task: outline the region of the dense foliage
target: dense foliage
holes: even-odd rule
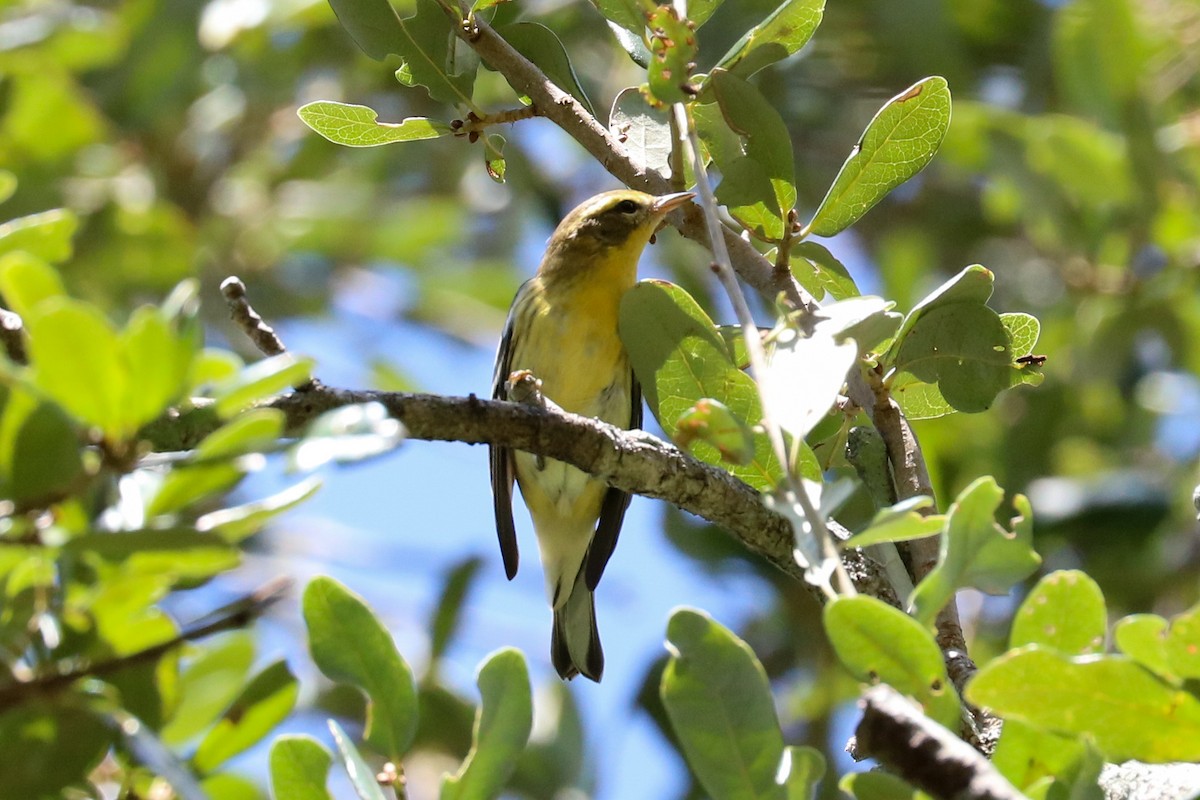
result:
[[[303,695],[289,660],[261,661],[245,624],[278,596],[274,585],[202,614],[186,598],[252,554],[261,531],[316,492],[321,480],[296,475],[390,451],[405,432],[376,405],[347,405],[287,434],[287,416],[263,402],[324,375],[322,365],[289,352],[252,357],[217,288],[237,272],[269,321],[323,317],[364,281],[401,280],[403,323],[471,346],[490,345],[533,247],[575,197],[613,184],[575,142],[529,112],[501,73],[486,68],[468,42],[476,15],[608,127],[637,164],[679,189],[695,180],[671,130],[672,103],[691,121],[728,224],[824,305],[818,323],[769,292],[752,301],[769,334],[770,364],[756,384],[704,250],[665,233],[658,249],[675,282],[641,283],[624,301],[621,330],[661,432],[757,489],[796,525],[796,552],[827,602],[703,522],[663,506],[665,535],[707,575],[756,574],[772,601],[737,632],[690,608],[661,621],[668,652],[649,670],[637,702],[690,767],[689,797],[809,797],[828,769],[831,719],[869,682],[885,682],[914,700],[933,722],[970,735],[969,708],[987,707],[1006,721],[991,763],[1027,796],[1093,796],[1103,762],[1200,760],[1196,515],[1191,499],[1200,447],[1200,76],[1200,10],[1184,0],[969,0],[786,0],[689,3],[688,16],[635,0],[566,4],[409,2],[395,14],[384,0],[132,3],[20,3],[0,5],[0,297],[24,327],[0,360],[0,736],[0,797],[264,797],[269,788],[229,769],[231,759],[262,743],[273,797],[323,798],[335,757],[363,800],[398,794],[415,756],[439,753],[445,774],[408,788],[412,797],[553,797],[566,788],[594,789],[582,720],[564,689],[535,696],[524,654],[502,648],[478,667],[479,708],[444,673],[479,561],[469,558],[447,576],[418,672],[364,599],[327,576],[302,587],[303,638],[317,668],[335,685],[315,700],[332,736],[273,735]],[[778,485],[803,477],[824,519],[833,515],[873,548],[941,533],[937,567],[898,592],[903,610],[838,585],[810,512]],[[867,416],[836,402],[850,373],[897,400],[922,441],[936,500],[908,497],[845,453]],[[1013,599],[963,606],[978,672],[960,697],[932,632],[937,615],[964,587]],[[381,389],[410,390],[416,353],[362,350],[357,368]],[[896,777],[858,774],[823,780],[860,798],[913,796]],[[289,472],[277,491],[251,497],[237,487],[267,464]],[[761,426],[764,407],[788,438],[783,459]]]

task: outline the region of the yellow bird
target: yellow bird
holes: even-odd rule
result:
[[[641,425],[641,395],[617,331],[620,297],[635,284],[639,256],[667,214],[695,196],[686,192],[657,197],[636,191],[620,190],[595,195],[570,212],[553,233],[536,276],[521,286],[512,305],[497,353],[492,396],[502,400],[526,400],[531,379],[540,383],[540,395],[564,410],[631,429]],[[630,496],[565,463],[494,445],[489,452],[497,531],[507,576],[511,581],[518,569],[518,549],[512,514],[513,479],[519,486],[535,528],[553,620],[550,657],[561,678],[569,679],[578,674],[599,682],[604,661],[596,623],[593,593],[614,550]]]

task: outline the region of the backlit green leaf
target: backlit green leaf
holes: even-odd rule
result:
[[[288,669],[286,662],[281,660],[274,663],[254,677],[201,742],[193,759],[194,766],[202,773],[210,772],[235,755],[245,750],[261,740],[290,713],[295,704],[299,689],[298,682]]]
[[[43,300],[64,295],[65,291],[59,274],[43,260],[25,251],[16,251],[0,257],[0,292],[3,296],[6,306],[24,319],[31,317],[36,306]]]
[[[187,663],[180,676],[179,702],[160,734],[164,743],[177,746],[185,743],[212,723],[232,702],[245,682],[254,658],[254,645],[248,633],[240,631],[226,635],[216,642],[207,643],[202,650],[188,658]]]
[[[408,118],[398,123],[382,123],[377,120],[378,112],[366,106],[346,104],[332,101],[316,101],[300,107],[297,112],[301,120],[313,130],[332,142],[352,147],[372,147],[390,143],[430,139],[452,134],[448,124],[426,118]]]
[[[717,66],[735,73],[744,78],[799,51],[810,39],[822,20],[826,0],[785,0],[765,20],[751,29],[722,57]]]
[[[861,595],[854,597],[841,597],[826,605],[824,612],[824,627],[838,658],[859,681],[886,683],[920,703],[928,716],[946,727],[957,729],[960,712],[958,696],[948,677],[942,655],[929,629],[903,612],[872,597]]]
[[[306,735],[285,735],[279,737],[272,746],[269,759],[271,779],[271,792],[274,800],[333,800],[326,787],[326,783],[333,756],[316,740]]]
[[[812,747],[804,746],[786,746],[778,776],[780,784],[785,788],[785,800],[811,800],[819,783],[826,773],[826,761],[820,751]]]
[[[289,353],[285,353],[266,358],[247,367],[231,378],[221,382],[213,388],[213,396],[216,401],[216,408],[219,415],[227,419],[252,404],[258,401],[301,384],[310,379],[313,366],[311,359],[297,358]]]
[[[1132,660],[1117,656],[1070,658],[1034,645],[1004,654],[983,667],[966,688],[969,701],[990,709],[1007,719],[1016,719],[1044,730],[1070,735],[1091,737],[1108,761],[1135,759],[1152,763],[1200,760],[1200,702],[1195,695],[1167,684]]]
[[[916,174],[930,161],[940,145],[949,126],[951,113],[951,97],[945,78],[931,77],[918,82],[887,102],[868,125],[862,137],[843,166],[806,230],[820,236],[831,236],[849,227],[892,190]]]
[[[78,220],[74,213],[65,209],[56,209],[22,217],[0,224],[0,257],[19,251],[24,251],[37,258],[50,263],[60,263],[69,259],[73,253],[72,238],[78,226]]]
[[[1025,599],[1014,618],[1009,643],[1010,649],[1033,643],[1056,650],[1065,655],[1072,656],[1103,652],[1107,628],[1107,614],[1102,593],[1098,585],[1086,574],[1077,570],[1059,570],[1043,577]]]

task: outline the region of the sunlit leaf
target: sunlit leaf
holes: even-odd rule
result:
[[[958,696],[948,677],[942,655],[931,630],[903,612],[869,596],[860,595],[855,597],[841,597],[827,604],[824,611],[824,627],[837,656],[856,678],[865,682],[879,681],[887,684],[917,701],[931,718],[949,728],[956,729],[961,711]]]
[[[1092,578],[1077,570],[1059,570],[1044,576],[1029,593],[1014,616],[1009,643],[1010,649],[1033,643],[1056,650],[1065,655],[1072,656],[1103,652],[1107,628],[1107,614],[1102,591]]]
[[[43,260],[25,251],[16,251],[0,257],[0,292],[3,296],[6,307],[26,319],[31,317],[37,305],[48,298],[63,296],[65,291],[59,274]]]
[[[1106,759],[1113,761],[1132,759],[1153,763],[1200,760],[1200,699],[1159,679],[1136,662],[1119,656],[1092,656],[1075,659],[1032,645],[1000,656],[982,667],[967,687],[968,700],[1002,715],[1051,732],[1091,737]]]
[[[298,682],[288,669],[286,662],[281,660],[270,665],[252,679],[201,742],[192,761],[201,773],[210,772],[229,759],[260,741],[291,712],[299,691]]]
[[[327,749],[312,737],[301,735],[285,735],[277,738],[272,746],[269,759],[272,797],[276,800],[333,800],[326,787],[326,783],[332,758]]]
[[[773,338],[766,373],[762,378],[764,399],[774,414],[774,421],[795,438],[804,438],[830,410],[846,382],[848,373],[857,364],[858,348],[853,341],[840,341],[819,326],[807,337],[791,326],[781,329]]]
[[[744,78],[799,51],[809,40],[821,22],[826,0],[785,0],[767,18],[748,31],[718,62],[717,67],[736,73]]]
[[[215,385],[213,391],[217,411],[220,416],[227,418],[256,402],[303,383],[311,378],[313,363],[310,359],[298,358],[288,353],[266,358],[247,367],[232,377]]]
[[[211,724],[232,702],[245,682],[254,658],[254,644],[247,633],[241,631],[227,634],[217,642],[210,643],[189,659],[180,676],[179,702],[160,734],[166,744],[178,746],[186,742]]]
[[[377,120],[378,112],[366,106],[346,104],[332,101],[316,101],[300,107],[297,112],[301,120],[313,130],[332,142],[352,147],[372,147],[391,143],[424,140],[452,134],[449,124],[425,118],[408,118],[398,123],[384,123]]]
[[[78,226],[78,219],[73,212],[65,209],[56,209],[22,217],[0,224],[0,257],[19,251],[24,251],[37,258],[50,263],[59,263],[70,259],[73,251],[72,239]]]
[[[784,800],[811,800],[819,783],[826,773],[826,761],[820,751],[812,747],[804,746],[786,746],[777,777],[777,782],[785,788]]]
[[[363,403],[338,408],[322,414],[309,425],[303,438],[289,452],[289,468],[300,471],[312,471],[329,462],[343,464],[366,460],[391,451],[403,442],[406,432],[402,423],[390,415],[381,403]]]
[[[918,82],[887,102],[868,125],[862,137],[843,166],[806,230],[820,236],[831,236],[849,227],[892,190],[916,174],[930,161],[940,145],[949,126],[951,113],[951,97],[945,78],[931,77]]]

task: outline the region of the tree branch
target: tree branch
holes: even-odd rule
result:
[[[860,701],[864,714],[856,730],[857,756],[875,758],[907,782],[941,800],[958,800],[965,797],[974,800],[1024,800],[1024,796],[1003,777],[990,761],[952,732],[925,716],[918,707],[890,686],[880,684],[867,690]]]
[[[405,425],[409,438],[434,441],[457,441],[472,444],[498,444],[564,461],[605,480],[619,489],[669,502],[720,527],[789,576],[803,582],[803,570],[792,557],[793,537],[787,520],[764,508],[757,491],[720,468],[706,464],[644,431],[629,431],[600,421],[547,408],[467,397],[339,389],[320,385],[276,398],[270,405],[286,414],[288,429],[295,432],[320,414],[345,405],[378,402]],[[207,407],[200,405],[142,430],[157,450],[191,446],[220,423]],[[845,566],[857,589],[897,606],[898,601],[880,565],[854,550],[844,553]],[[847,539],[849,532],[832,523],[835,536]],[[175,433],[186,430],[188,441],[181,441]]]

